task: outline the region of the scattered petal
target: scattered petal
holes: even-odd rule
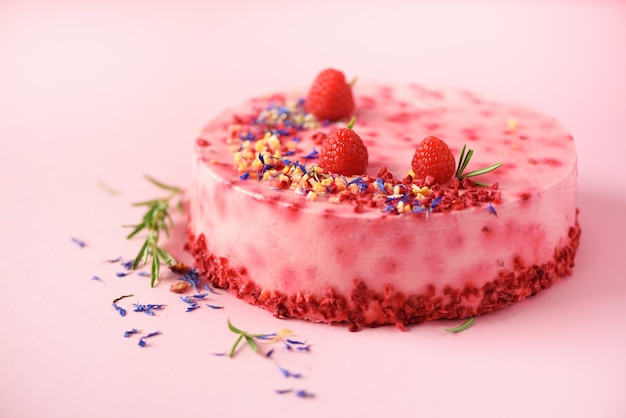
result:
[[[214,294],[220,294],[217,292],[213,290],[215,289],[213,289],[207,284],[206,284],[202,287],[206,290]]]
[[[86,246],[87,245],[85,241],[79,239],[74,237],[72,237],[71,240],[74,243],[79,247],[82,248]]]
[[[119,313],[121,316],[125,316],[127,312],[126,311],[123,307],[118,306],[114,301],[112,304],[112,305]]]
[[[312,393],[308,392],[304,390],[300,390],[296,392],[296,396],[297,396],[301,398],[313,398],[316,396]]]
[[[133,304],[135,307],[134,312],[143,312],[147,314],[147,315],[154,316],[154,310],[158,310],[162,309],[166,305],[160,304],[140,304],[137,303]]]
[[[497,217],[498,217],[498,215],[495,208],[494,207],[490,202],[488,205],[488,208],[489,212]]]
[[[302,377],[300,373],[293,373],[279,366],[279,369],[283,375],[284,376],[288,378],[290,377],[295,378],[300,378]]]
[[[125,330],[124,336],[125,338],[129,338],[131,335],[136,334],[139,332],[137,329],[133,328],[133,329],[126,331]]]
[[[151,333],[150,333],[140,338],[138,345],[141,347],[145,347],[146,345],[145,339],[153,337],[160,334],[160,331],[156,331]]]
[[[280,394],[284,394],[293,392],[293,389],[278,389],[277,388],[276,393]]]
[[[122,267],[126,269],[127,270],[132,270],[134,260],[130,260],[122,263],[121,262]]]

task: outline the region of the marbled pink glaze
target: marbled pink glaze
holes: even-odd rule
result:
[[[366,284],[369,290],[381,293],[390,285],[395,291],[406,295],[431,293],[442,294],[445,287],[457,289],[478,288],[496,279],[501,272],[515,270],[514,259],[522,259],[528,265],[539,265],[553,261],[555,249],[569,245],[568,231],[576,224],[576,153],[572,135],[552,118],[515,104],[489,100],[467,92],[452,90],[430,90],[417,85],[378,85],[358,82],[355,87],[357,131],[367,145],[370,158],[367,174],[375,176],[383,165],[398,179],[407,175],[415,147],[426,136],[435,135],[447,142],[457,159],[464,144],[476,151],[467,171],[502,161],[503,167],[479,178],[482,182],[499,184],[502,200],[495,206],[497,217],[485,205],[444,213],[392,215],[373,208],[357,214],[350,203],[330,203],[321,197],[312,202],[290,190],[273,191],[262,180],[240,180],[229,146],[224,142],[234,115],[249,115],[266,106],[269,99],[256,99],[225,112],[203,129],[196,150],[191,198],[189,231],[192,239],[204,234],[210,254],[228,259],[231,266],[245,268],[245,278],[260,288],[289,295],[306,294],[321,295],[329,288],[342,295],[349,295],[356,279]],[[301,132],[300,156],[320,147],[310,139],[315,132],[333,130],[332,126]],[[470,311],[479,305],[480,296],[465,300]]]

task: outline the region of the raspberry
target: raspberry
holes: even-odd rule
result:
[[[354,109],[354,102],[351,84],[347,84],[344,74],[340,71],[333,69],[326,69],[318,74],[311,87],[305,102],[305,110],[310,113],[314,114],[319,120],[326,120],[333,121],[350,116]]]
[[[432,176],[435,183],[443,184],[448,182],[455,173],[456,169],[455,158],[448,146],[445,142],[438,138],[433,136],[428,136],[420,143],[415,151],[412,161],[412,168],[417,178],[424,179],[428,176]]]
[[[321,145],[319,164],[325,171],[346,176],[359,175],[365,174],[368,163],[368,152],[366,147],[361,138],[351,129],[354,122],[354,117],[347,128],[342,128],[330,133]]]

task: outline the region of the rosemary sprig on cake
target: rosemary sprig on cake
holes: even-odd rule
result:
[[[176,259],[167,251],[158,244],[163,232],[167,236],[169,236],[169,227],[173,226],[173,221],[170,212],[170,204],[174,199],[178,199],[176,206],[182,213],[182,198],[184,190],[176,187],[167,185],[147,175],[146,179],[159,188],[171,192],[167,197],[154,199],[142,202],[134,203],[133,206],[145,206],[147,210],[142,219],[141,223],[134,225],[130,225],[135,229],[127,236],[127,240],[132,238],[141,232],[147,232],[147,236],[132,265],[133,270],[150,262],[151,266],[150,275],[152,288],[154,286],[159,277],[161,264],[165,264],[171,266],[177,263]]]
[[[502,163],[497,163],[484,168],[465,173],[464,172],[474,152],[472,149],[469,149],[466,154],[466,145],[463,145],[457,168],[455,175],[459,180],[484,174],[494,170],[502,166]],[[489,186],[485,183],[474,180],[475,184],[485,187]]]

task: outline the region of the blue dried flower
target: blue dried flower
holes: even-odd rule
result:
[[[140,338],[138,345],[141,347],[147,346],[146,345],[145,339],[153,337],[160,334],[160,331],[157,331],[150,333]]]
[[[308,159],[313,159],[318,158],[319,154],[319,152],[315,149],[313,149],[310,153],[303,157],[303,158]]]
[[[302,377],[300,373],[293,373],[279,366],[278,368],[283,375],[284,376],[288,378],[290,377],[295,378],[300,378]]]
[[[135,307],[134,312],[143,312],[151,316],[155,315],[153,311],[156,310],[162,309],[165,305],[159,304],[146,304],[148,305],[140,304],[133,304]]]
[[[384,183],[383,179],[379,177],[376,180],[377,185],[380,191],[384,193],[387,193]]]
[[[214,294],[220,294],[217,292],[208,285],[209,284],[204,284],[203,288],[208,291]]]
[[[348,181],[348,185],[356,184],[358,188],[361,193],[365,192],[368,186],[367,182],[361,177],[358,177],[353,180],[349,182]]]
[[[296,396],[297,396],[301,398],[313,398],[314,396],[315,395],[304,390],[300,390],[296,392]]]
[[[132,270],[134,260],[131,260],[121,263],[122,267],[126,269],[127,270]]]
[[[284,394],[293,392],[293,389],[278,389],[277,388],[276,393],[280,394]]]
[[[488,205],[488,208],[489,212],[497,217],[498,217],[498,215],[496,211],[496,210],[490,202]]]
[[[125,338],[129,338],[130,336],[139,332],[137,329],[133,328],[133,329],[126,331],[125,330],[124,336]]]
[[[79,247],[82,248],[86,246],[87,245],[85,241],[79,239],[74,237],[72,237],[71,240],[74,243]]]
[[[126,310],[123,308],[119,306],[114,302],[113,304],[112,302],[112,306],[118,311],[121,316],[125,316],[126,314]]]

